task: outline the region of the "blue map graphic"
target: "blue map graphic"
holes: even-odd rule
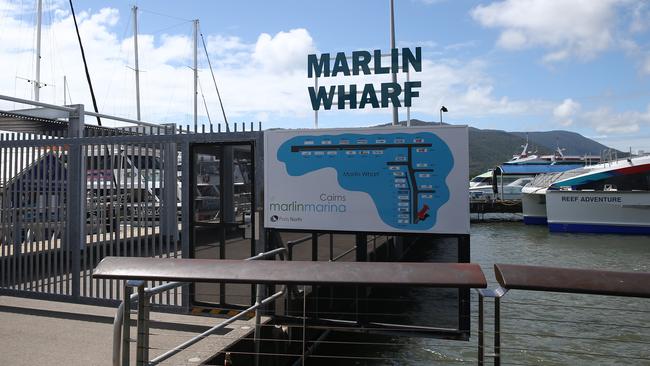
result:
[[[410,230],[429,230],[435,225],[438,209],[449,200],[449,189],[446,184],[446,179],[454,164],[453,155],[445,142],[433,133],[427,132],[411,133],[342,134],[334,135],[298,136],[285,141],[278,150],[277,159],[286,164],[287,173],[292,176],[299,176],[325,168],[334,168],[337,172],[337,179],[340,186],[346,190],[366,192],[370,195],[383,222],[394,228]]]

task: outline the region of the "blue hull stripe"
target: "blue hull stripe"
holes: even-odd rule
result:
[[[523,220],[524,224],[529,225],[546,225],[547,223],[547,217],[535,216],[524,216]]]
[[[601,233],[624,234],[650,234],[650,226],[626,226],[606,225],[584,224],[554,223],[549,223],[548,225],[550,232],[567,232],[590,233]]]

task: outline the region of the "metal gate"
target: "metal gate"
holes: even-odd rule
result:
[[[123,285],[118,281],[100,280],[91,278],[92,269],[106,256],[169,257],[190,257],[190,235],[182,235],[184,228],[189,228],[193,214],[189,204],[194,186],[188,169],[191,145],[225,142],[243,141],[253,147],[252,141],[261,141],[261,132],[192,131],[172,125],[155,125],[143,123],[134,127],[106,128],[84,124],[84,115],[98,115],[85,111],[82,105],[62,107],[29,102],[51,108],[13,112],[0,112],[0,294],[5,294],[90,303],[113,304],[123,298]],[[167,306],[189,305],[188,289],[183,287],[152,299],[155,304]],[[32,116],[39,113],[54,118],[37,118]],[[255,208],[248,207],[249,217]]]
[[[191,147],[191,164],[190,185],[193,189],[193,198],[190,203],[192,215],[190,229],[191,257],[206,259],[244,259],[255,255],[255,229],[257,219],[251,207],[255,207],[254,144],[244,143],[196,144]],[[252,288],[248,285],[220,284],[208,284],[198,283],[192,286],[192,304],[212,305],[217,304],[221,307],[233,307],[249,305],[253,302]]]

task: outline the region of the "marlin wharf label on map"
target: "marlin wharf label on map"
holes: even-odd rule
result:
[[[467,129],[445,128],[443,135],[450,135],[452,142],[464,146],[456,146],[456,154],[439,134],[426,129],[387,129],[292,131],[275,131],[268,133],[266,141],[265,200],[265,222],[267,227],[299,229],[350,231],[467,233],[469,225],[468,206],[463,204],[467,198],[467,175],[454,168],[460,153],[460,162],[466,164],[466,141],[462,142]],[[455,192],[458,185],[465,188],[461,195]],[[462,206],[451,205],[451,200],[460,201]]]

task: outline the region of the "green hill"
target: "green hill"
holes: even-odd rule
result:
[[[525,138],[500,130],[483,130],[471,127],[469,129],[470,162],[469,166],[470,176],[474,176],[482,173],[500,164],[513,158],[513,155],[518,155],[522,150],[526,142]],[[551,154],[553,150],[542,146],[536,147],[529,139],[529,152],[532,151],[538,154]]]
[[[537,154],[544,155],[552,154],[559,145],[563,150],[565,155],[595,155],[599,156],[602,151],[608,147],[574,132],[559,130],[540,132],[509,132],[501,130],[485,130],[469,127],[469,134],[469,165],[470,177],[480,174],[510,159],[521,152],[526,142],[526,135],[528,135],[529,146],[528,150]],[[412,126],[430,126],[436,122],[426,122],[414,119],[410,121]],[[400,125],[405,125],[406,121],[402,121]],[[387,126],[391,124],[383,124]]]
[[[535,132],[512,132],[510,133],[525,139],[527,134],[530,141],[538,145],[554,150],[559,146],[563,149],[563,153],[567,155],[594,155],[599,156],[603,150],[609,149],[608,147],[595,141],[585,137],[577,133],[563,130],[553,130],[555,131]]]

